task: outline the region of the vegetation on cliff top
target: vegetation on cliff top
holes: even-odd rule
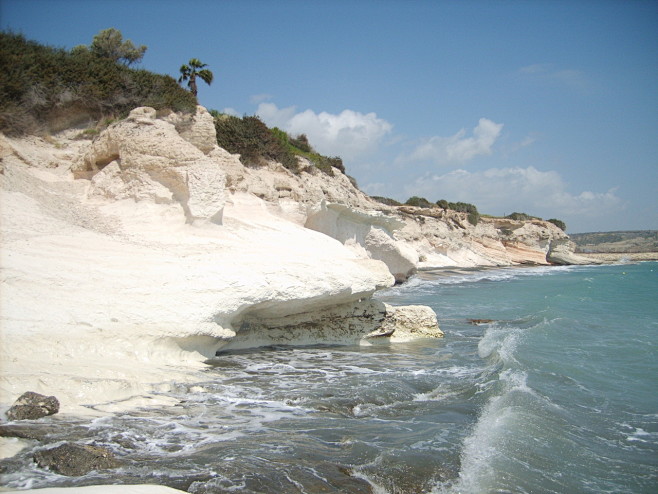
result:
[[[211,84],[214,75],[198,59],[192,59],[180,68],[181,75],[178,82],[172,77],[129,67],[141,60],[147,50],[146,46],[136,46],[129,40],[124,40],[119,30],[111,28],[98,33],[89,46],[81,45],[69,50],[47,46],[27,39],[22,35],[8,32],[0,32],[0,72],[2,79],[0,86],[0,132],[13,135],[62,130],[73,126],[123,118],[135,107],[149,106],[159,110],[194,112],[196,105],[197,79]],[[244,164],[248,166],[259,166],[268,161],[277,161],[295,173],[299,172],[298,157],[304,157],[320,170],[332,177],[336,169],[344,173],[345,169],[340,158],[323,156],[312,148],[305,135],[291,136],[277,128],[270,129],[256,116],[235,117],[213,111],[218,138],[218,144],[233,153],[239,153]],[[190,92],[181,87],[178,83],[187,82]],[[94,135],[94,129],[89,129],[88,135]]]
[[[379,196],[374,196],[371,198],[383,204],[396,207],[403,206],[409,206],[427,209],[439,207],[445,211],[450,210],[467,214],[468,221],[476,227],[482,216],[493,217],[488,215],[481,215],[478,211],[476,206],[472,204],[463,202],[449,202],[444,199],[439,200],[433,203],[423,197],[412,196],[403,204],[393,199]],[[541,218],[522,213],[513,212],[503,218],[520,221],[542,220]],[[562,230],[566,232],[566,224],[562,221],[558,219],[549,219],[548,222],[552,223]]]
[[[14,33],[0,32],[0,72],[2,79],[0,86],[0,131],[9,134],[37,133],[46,130],[60,130],[71,126],[104,118],[125,116],[132,109],[139,106],[151,106],[158,110],[167,109],[186,112],[193,112],[197,102],[193,94],[178,85],[175,79],[167,75],[156,74],[145,70],[133,69],[128,66],[140,59],[147,47],[135,47],[129,40],[125,42],[110,31],[107,37],[112,39],[99,38],[102,30],[89,47],[82,45],[69,50],[45,46]],[[119,51],[110,47],[116,47],[118,40]]]
[[[324,156],[316,152],[311,146],[304,134],[294,137],[279,128],[268,128],[266,124],[262,122],[258,116],[245,116],[241,118],[212,110],[216,128],[218,145],[230,152],[240,154],[242,163],[246,166],[258,167],[263,165],[268,161],[275,161],[280,163],[285,167],[295,173],[299,172],[298,156],[308,159],[310,163],[328,175],[334,176],[334,168],[345,174],[344,167],[341,158]]]
[[[149,106],[159,110],[194,112],[197,102],[197,77],[210,85],[214,75],[198,59],[192,59],[180,68],[181,76],[178,82],[170,76],[128,67],[140,61],[148,47],[136,46],[129,40],[124,40],[119,30],[111,28],[98,33],[89,46],[81,45],[69,50],[47,46],[26,39],[23,35],[0,31],[0,132],[13,135],[63,129],[79,124],[124,117],[136,106]],[[298,158],[302,157],[329,176],[334,176],[335,170],[345,173],[345,168],[340,157],[323,156],[314,150],[305,135],[291,136],[279,128],[269,128],[256,116],[245,116],[241,118],[211,110],[216,128],[218,145],[232,153],[240,154],[242,163],[248,166],[261,166],[270,161],[278,162],[296,174],[302,171]],[[442,199],[433,203],[424,198],[415,196],[408,199],[405,205],[423,208],[439,207],[443,209],[466,213],[471,224],[477,225],[481,216],[475,205],[461,202],[452,203]],[[519,220],[541,219],[522,213],[513,213],[505,218]],[[394,206],[402,206],[400,202],[383,197],[373,197],[377,201]],[[560,219],[547,220],[565,231],[567,226]],[[180,84],[187,81],[190,91],[185,91]],[[356,181],[348,176],[356,188]]]

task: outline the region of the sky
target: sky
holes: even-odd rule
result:
[[[481,0],[448,1],[396,0],[207,0],[0,0],[0,27],[48,45],[67,48],[89,43],[100,30],[113,27],[136,44],[149,47],[139,67],[178,78],[179,68],[191,58],[201,59],[215,75],[210,87],[200,82],[198,98],[203,107],[237,115],[258,115],[266,123],[295,135],[304,133],[317,152],[342,158],[348,172],[366,193],[405,201],[412,196],[474,203],[482,214],[503,215],[517,212],[565,221],[569,233],[658,228],[658,2],[651,0]]]

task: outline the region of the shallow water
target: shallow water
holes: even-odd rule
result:
[[[656,492],[658,485],[658,361],[655,341],[658,334],[658,263],[616,266],[443,271],[421,274],[410,282],[379,294],[389,304],[428,304],[435,309],[446,338],[388,346],[277,348],[220,354],[199,377],[199,383],[177,386],[169,395],[181,400],[177,406],[85,421],[54,416],[46,421],[57,425],[48,438],[53,442],[73,439],[110,446],[127,465],[118,471],[70,479],[36,468],[30,459],[37,443],[2,464],[2,485],[13,488],[120,483],[160,483],[198,493],[250,492],[257,493],[374,492],[378,493],[509,492],[555,493],[572,492]],[[492,319],[491,323],[473,326],[467,319]]]

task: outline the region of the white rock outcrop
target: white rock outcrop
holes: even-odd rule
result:
[[[157,118],[155,110],[146,106],[132,111],[128,118],[112,125],[102,132],[79,162],[72,170],[76,178],[92,178],[89,195],[116,199],[151,200],[158,203],[177,203],[181,205],[189,223],[198,220],[208,220],[221,223],[222,212],[225,201],[225,173],[215,161],[205,154],[217,147],[213,125],[212,132],[194,132],[210,116],[205,109],[198,111],[188,131],[190,142],[179,135],[174,124]]]
[[[309,311],[278,317],[272,317],[257,310],[247,313],[240,318],[237,327],[237,334],[222,350],[246,348],[270,345],[302,344],[309,345],[321,343],[330,344],[385,343],[404,341],[420,338],[433,338],[442,337],[443,333],[439,328],[436,315],[431,308],[423,306],[412,306],[394,307],[377,300],[369,298],[320,310]]]
[[[419,268],[576,262],[568,237],[554,225],[541,221],[520,222],[487,218],[472,226],[464,213],[382,205],[362,193],[337,169],[331,177],[301,158],[297,174],[274,162],[257,169],[244,167],[238,157],[217,146],[212,116],[200,106],[193,116],[171,114],[160,119],[152,108],[136,108],[127,119],[109,126],[92,142],[76,140],[72,130],[46,140],[32,136],[21,139],[0,138],[0,225],[2,229],[0,309],[0,405],[9,404],[27,389],[59,397],[64,412],[86,404],[99,412],[160,401],[151,391],[198,379],[198,370],[219,350],[266,344],[336,342],[369,344],[441,336],[435,313],[428,307],[392,307],[371,298],[375,291],[406,279]]]
[[[239,188],[241,173],[245,180],[257,180],[239,162],[237,157],[215,146],[206,153],[179,135],[174,123],[157,118],[152,110],[144,108],[133,111],[130,117],[109,127],[91,143],[58,136],[48,141],[34,138],[1,139],[3,171],[0,175],[0,223],[2,227],[0,314],[2,377],[0,381],[0,404],[9,404],[26,389],[59,397],[64,412],[112,411],[119,407],[161,403],[163,398],[152,395],[153,390],[165,390],[174,383],[198,380],[198,371],[219,349],[254,339],[253,321],[272,321],[273,326],[261,327],[270,336],[282,329],[273,322],[302,318],[317,335],[291,331],[297,340],[370,341],[366,338],[382,321],[381,306],[370,298],[376,290],[394,284],[394,279],[384,262],[359,254],[333,238],[303,226],[302,204],[275,205]],[[366,318],[374,322],[365,333],[351,330]],[[329,329],[319,324],[328,313],[335,319]],[[295,192],[279,179],[279,191]],[[225,189],[227,172],[236,187]]]
[[[196,113],[192,115],[184,115],[173,113],[166,120],[173,123],[179,135],[185,140],[192,144],[205,154],[208,154],[217,147],[216,131],[213,118],[207,110],[207,109],[201,106],[197,106]]]
[[[575,262],[587,262],[577,256],[566,257],[569,250],[568,235],[551,223],[542,220],[522,221],[499,218],[481,218],[476,226],[468,222],[467,214],[438,208],[394,207],[377,202],[359,191],[345,175],[335,168],[333,176],[329,176],[311,165],[305,160],[300,160],[301,173],[295,174],[275,162],[258,169],[246,169],[238,160],[227,163],[228,188],[233,191],[249,192],[263,199],[273,213],[339,240],[361,257],[382,260],[398,281],[403,281],[417,270],[456,266],[546,265],[571,259]],[[563,254],[547,257],[552,246],[564,243]]]

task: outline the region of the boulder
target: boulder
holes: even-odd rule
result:
[[[391,306],[384,303],[386,311],[385,317],[380,330],[386,333],[390,333],[393,341],[405,341],[420,338],[439,338],[445,336],[439,327],[436,314],[430,307],[418,305],[400,306]]]
[[[11,420],[31,420],[38,419],[45,416],[56,414],[59,410],[60,404],[56,397],[42,395],[31,391],[25,393],[19,397],[7,412],[7,417]]]
[[[34,455],[34,461],[42,468],[47,468],[62,475],[71,476],[80,476],[94,470],[101,470],[117,468],[123,464],[115,458],[111,451],[102,447],[87,445],[82,445],[71,443],[66,443],[57,447],[38,451]]]

